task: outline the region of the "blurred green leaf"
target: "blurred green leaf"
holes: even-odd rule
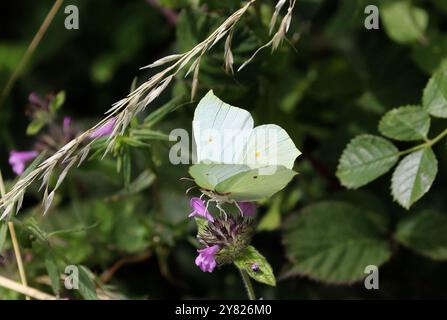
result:
[[[383,135],[393,139],[404,141],[422,140],[427,138],[430,126],[430,117],[420,106],[406,106],[397,108],[390,111],[382,118],[379,124],[379,130]]]
[[[427,112],[433,116],[443,118],[447,118],[447,68],[443,68],[435,73],[428,83],[424,90],[423,95],[423,107]]]
[[[60,91],[49,104],[49,109],[52,114],[55,114],[62,106],[65,102],[66,96],[65,91]]]
[[[27,135],[36,135],[46,124],[46,122],[44,120],[40,119],[34,119],[28,126],[26,132]]]
[[[259,231],[271,231],[276,230],[280,227],[281,223],[281,205],[283,201],[283,198],[281,194],[277,194],[273,199],[272,203],[267,212],[263,217],[259,223],[257,227],[258,232]]]
[[[339,284],[359,281],[365,277],[364,269],[369,265],[380,266],[390,258],[391,252],[386,238],[387,224],[384,220],[375,218],[377,213],[358,208],[350,204],[341,202],[324,202],[304,208],[300,214],[295,216],[285,225],[284,240],[287,254],[293,265],[285,274],[286,276],[299,275],[306,276],[327,283]]]
[[[395,200],[406,209],[410,209],[411,205],[421,198],[430,188],[436,176],[438,169],[438,163],[436,157],[431,148],[425,148],[421,150],[411,153],[402,160],[396,168],[392,177],[392,184],[391,188],[392,194]]]
[[[0,71],[5,68],[8,72],[12,72],[16,68],[23,56],[26,50],[26,45],[19,43],[12,43],[0,42]]]
[[[346,147],[340,159],[337,171],[337,176],[340,180],[343,186],[350,188],[358,188],[369,183],[385,173],[393,167],[398,160],[398,149],[390,142],[380,137],[371,135],[361,135],[353,139]]]
[[[428,25],[429,17],[426,11],[413,5],[409,0],[401,0],[399,1],[385,1],[383,5],[380,9],[381,17],[382,17],[385,30],[391,39],[399,43],[405,44],[423,40],[425,31]]]
[[[96,288],[95,284],[92,279],[90,270],[87,268],[81,265],[78,266],[79,274],[79,292],[82,297],[87,300],[97,300],[98,298],[96,292]]]
[[[259,253],[253,246],[248,246],[234,261],[234,263],[238,268],[247,272],[250,277],[259,282],[272,286],[276,286],[276,280],[271,267],[264,256]],[[259,269],[256,273],[252,268],[253,263],[257,265]]]
[[[411,57],[417,64],[420,68],[429,74],[433,73],[446,61],[447,57],[447,38],[446,34],[442,33],[435,33],[428,36],[428,43],[423,44],[414,46],[412,49]]]
[[[436,260],[447,260],[447,217],[443,214],[432,211],[425,211],[418,213],[413,213],[398,224],[394,237],[398,241],[407,247],[421,254]]]
[[[115,201],[123,197],[128,196],[139,193],[140,192],[151,186],[154,181],[156,178],[155,174],[150,170],[148,169],[144,171],[124,189],[118,192],[112,196],[108,198],[109,200],[114,201]]]
[[[180,104],[181,101],[185,99],[185,97],[183,96],[177,96],[171,100],[167,103],[150,113],[144,120],[144,126],[150,128],[151,128],[160,121],[166,116],[170,113],[185,105],[185,102],[184,104]]]
[[[3,250],[5,243],[8,229],[7,224],[4,220],[2,221],[0,221],[0,256],[3,252]]]
[[[46,255],[45,260],[45,264],[47,271],[48,275],[50,278],[53,291],[56,296],[59,296],[60,292],[60,274],[58,266],[56,261],[52,253],[48,252]]]

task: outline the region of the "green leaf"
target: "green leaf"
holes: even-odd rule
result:
[[[282,194],[277,194],[273,199],[273,201],[269,209],[265,215],[263,217],[259,223],[257,229],[259,231],[271,231],[276,230],[280,227],[281,221],[281,204],[283,203],[283,199]]]
[[[162,132],[145,128],[139,128],[135,129],[132,129],[130,133],[131,137],[144,142],[146,140],[152,140],[169,141],[169,135],[166,134]]]
[[[49,104],[49,109],[52,114],[55,114],[60,108],[64,103],[66,98],[65,91],[60,91]]]
[[[44,120],[40,119],[34,119],[28,126],[26,132],[27,135],[35,135],[44,127],[46,123]]]
[[[96,289],[95,283],[93,281],[91,277],[91,273],[86,267],[82,266],[78,266],[79,274],[79,292],[84,299],[89,300],[97,300]]]
[[[48,275],[50,278],[53,291],[56,296],[59,296],[60,292],[60,274],[58,266],[56,261],[53,255],[49,252],[46,256],[45,259],[45,264],[47,271]]]
[[[203,218],[197,217],[194,218],[194,219],[196,223],[198,231],[198,233],[202,233],[202,232],[208,225],[208,220]]]
[[[419,213],[411,215],[399,223],[395,235],[395,239],[405,246],[421,254],[436,260],[447,260],[447,216],[433,211],[424,211]]]
[[[403,107],[397,108],[390,111],[384,115],[379,124],[379,130],[383,135],[396,140],[407,141],[422,140],[427,138],[430,126],[430,115],[419,106],[405,106]]]
[[[152,185],[155,180],[156,176],[151,170],[147,169],[142,172],[139,176],[128,185],[128,187],[121,190],[110,197],[108,199],[115,201],[121,198],[135,194],[136,194],[144,190]]]
[[[184,104],[179,105],[180,101],[184,100],[186,98],[183,96],[179,96],[174,98],[170,101],[164,105],[149,114],[144,120],[144,125],[150,128],[156,124],[160,121],[171,112],[183,106]]]
[[[424,39],[424,34],[428,25],[429,17],[426,11],[418,7],[413,6],[411,2],[404,0],[400,1],[385,1],[385,2],[380,11],[384,26],[386,32],[391,39],[398,43],[405,44],[412,43]]]
[[[0,221],[0,255],[2,254],[5,243],[7,232],[7,223],[4,221]]]
[[[287,255],[294,266],[284,276],[301,275],[328,283],[338,284],[343,283],[351,283],[359,281],[365,277],[364,269],[369,265],[380,266],[390,258],[391,252],[387,241],[388,221],[376,216],[380,214],[343,202],[330,201],[317,204],[303,209],[299,215],[295,215],[286,225],[284,240]]]
[[[369,183],[385,173],[393,167],[398,160],[398,149],[389,141],[380,137],[369,135],[362,135],[354,138],[345,149],[340,159],[337,171],[337,176],[340,180],[343,186],[350,188],[358,188]]]
[[[276,280],[271,267],[264,256],[259,253],[253,246],[248,246],[244,250],[239,257],[234,260],[234,264],[239,268],[247,272],[250,277],[259,282],[272,286],[276,286]],[[255,262],[259,268],[258,272],[253,271],[251,267]]]
[[[428,43],[424,45],[413,46],[411,56],[412,60],[417,64],[419,68],[424,71],[431,75],[446,61],[447,53],[447,35],[443,33],[432,33],[428,35]]]
[[[410,154],[403,159],[396,168],[392,177],[392,184],[391,188],[392,194],[395,200],[406,209],[410,209],[411,205],[421,198],[430,188],[436,176],[438,169],[438,165],[436,157],[431,148],[424,148],[424,149]]]
[[[443,118],[447,118],[447,68],[443,68],[434,74],[432,78],[429,81],[423,92],[423,108],[431,115],[437,117]]]

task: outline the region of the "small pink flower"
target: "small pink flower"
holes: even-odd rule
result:
[[[13,171],[18,175],[20,175],[24,172],[25,168],[27,162],[37,157],[39,152],[35,151],[19,151],[11,150],[10,153],[9,158],[9,162],[12,167]]]
[[[116,121],[116,119],[115,118],[111,118],[110,120],[92,132],[89,137],[92,138],[92,139],[110,135],[113,132]]]
[[[63,123],[63,133],[66,139],[67,137],[67,140],[70,136],[70,130],[72,121],[71,117],[67,117],[69,116],[65,117],[64,116]]]
[[[215,245],[213,246],[198,250],[199,254],[195,260],[195,264],[204,272],[212,272],[217,265],[217,263],[215,259],[215,255],[220,249],[219,245]]]
[[[251,202],[238,202],[238,204],[242,212],[242,215],[246,217],[251,217],[255,215],[256,213],[256,207],[255,203]]]
[[[177,22],[178,18],[178,14],[174,11],[167,8],[162,7],[159,0],[147,0],[147,2],[155,8],[157,8],[164,17],[166,20],[169,26],[175,26]]]
[[[63,128],[64,132],[69,132],[69,131],[71,124],[72,120],[71,117],[67,117],[69,116],[65,117],[64,116],[63,123]]]
[[[197,197],[193,197],[190,201],[191,208],[194,210],[187,216],[190,217],[199,216],[208,220],[211,222],[214,222],[214,219],[207,209],[205,205],[204,201]]]
[[[46,109],[48,108],[48,101],[45,101],[47,100],[41,98],[37,93],[33,92],[29,94],[28,101],[33,105],[39,108]]]

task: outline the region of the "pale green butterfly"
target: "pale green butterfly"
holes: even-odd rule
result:
[[[218,202],[255,201],[271,196],[285,187],[297,173],[292,170],[295,159],[301,154],[285,130],[278,126],[271,124],[259,126],[255,128],[253,119],[248,111],[225,103],[215,96],[211,89],[199,103],[194,113],[193,130],[196,152],[197,163],[190,167],[189,172],[202,192]]]

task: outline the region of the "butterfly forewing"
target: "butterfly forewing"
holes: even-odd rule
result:
[[[249,112],[243,109],[235,107],[225,103],[218,98],[210,90],[199,103],[195,111],[193,125],[194,140],[196,145],[197,161],[199,163],[209,162],[210,163],[224,163],[231,164],[235,163],[236,156],[241,154],[252,131],[254,125],[254,121]]]

